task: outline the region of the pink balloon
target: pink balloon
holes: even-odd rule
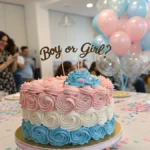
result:
[[[133,17],[127,21],[126,31],[127,33],[130,37],[133,42],[138,41],[139,41],[143,38],[147,31],[147,25],[146,20],[140,17]]]
[[[146,18],[150,18],[150,3],[146,4],[148,5],[148,12]]]
[[[120,19],[118,23],[118,26],[117,31],[126,31],[126,27],[127,21],[126,19]]]
[[[150,28],[150,18],[146,19],[148,27],[149,30]]]
[[[130,50],[131,53],[135,53],[138,54],[142,52],[142,50],[140,42],[136,42],[132,44]]]
[[[102,32],[106,35],[110,36],[111,35],[117,30],[118,22],[118,17],[116,13],[112,10],[108,9],[106,9],[100,13],[98,17],[98,26]]]
[[[121,56],[124,56],[128,51],[131,46],[131,42],[130,38],[127,33],[120,31],[116,32],[110,37],[110,44],[113,51],[117,54]]]

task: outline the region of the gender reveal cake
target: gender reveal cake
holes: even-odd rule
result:
[[[113,86],[110,80],[105,78],[102,76],[92,76],[86,69],[82,68],[82,69],[72,71],[67,77],[63,76],[54,78],[54,77],[38,80],[33,81],[29,83],[24,83],[21,88],[20,104],[22,108],[23,114],[22,128],[23,134],[25,139],[30,140],[43,145],[63,146],[64,145],[80,145],[87,144],[91,140],[96,140],[103,139],[107,135],[111,135],[114,131],[115,126],[114,111],[114,102],[112,96],[113,90]]]

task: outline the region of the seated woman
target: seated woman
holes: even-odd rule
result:
[[[59,76],[64,76],[64,75],[65,72],[65,76],[67,76],[71,71],[75,70],[75,68],[71,62],[70,61],[67,61],[63,62],[64,69],[64,73],[63,72],[62,64],[61,63],[57,70],[54,76],[56,77]]]

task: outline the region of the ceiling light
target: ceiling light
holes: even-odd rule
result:
[[[89,8],[93,7],[93,4],[92,3],[88,3],[86,6]]]

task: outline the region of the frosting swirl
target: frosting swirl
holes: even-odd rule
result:
[[[56,100],[56,108],[58,111],[59,112],[65,114],[69,113],[70,112],[74,109],[75,105],[75,102],[74,102],[76,99],[76,97],[68,95],[66,95],[62,93],[63,94],[59,94]]]
[[[25,83],[21,85],[20,91],[25,92],[27,92],[31,87],[32,86],[31,83],[27,82],[26,82]]]
[[[75,108],[77,112],[84,112],[88,110],[93,104],[93,97],[92,96],[87,94],[79,93],[75,102],[76,102],[76,108]]]
[[[113,118],[112,120],[108,120],[104,125],[105,131],[106,129],[107,134],[111,135],[114,131],[115,125],[115,119]]]
[[[30,111],[26,110],[28,109],[23,109],[22,112],[23,119],[27,122],[30,120]]]
[[[94,97],[93,107],[96,109],[100,109],[104,107],[106,104],[107,95],[106,94],[106,89],[100,86],[98,86],[97,88],[96,86]]]
[[[42,94],[39,94],[38,99],[38,103],[41,111],[46,112],[52,111],[55,107],[55,98],[49,94],[44,93],[40,93]]]
[[[73,112],[70,113],[66,115],[61,115],[60,118],[60,127],[67,130],[71,131],[79,129],[82,125],[82,120],[79,114],[73,111]]]
[[[21,104],[21,108],[26,108],[26,101],[25,92],[21,91],[20,94],[20,99],[19,104]]]
[[[36,143],[43,144],[48,144],[49,142],[47,138],[48,130],[46,127],[42,126],[33,126],[31,130],[31,134],[32,138]]]
[[[37,112],[31,112],[30,117],[30,122],[34,125],[40,126],[41,125],[44,114],[40,111],[35,111]]]
[[[64,89],[64,93],[68,95],[72,95],[75,96],[79,93],[79,89],[73,86],[66,86]]]
[[[57,111],[54,111],[50,112],[44,113],[44,117],[42,122],[44,126],[45,126],[52,130],[58,127],[59,127],[60,122],[59,117],[59,113]]]
[[[27,122],[23,121],[22,124],[22,129],[24,137],[28,139],[29,140],[33,139],[32,138],[30,133],[32,132],[30,132],[33,126],[30,122]]]
[[[98,122],[101,126],[102,125],[107,121],[107,117],[106,108],[105,107],[101,109],[96,111],[96,112],[98,116]]]
[[[65,82],[68,86],[69,85],[75,86],[79,88],[83,87],[87,85],[92,86],[90,87],[94,88],[100,84],[100,80],[96,77],[91,75],[90,74],[87,69],[83,68],[80,68],[82,69],[72,71],[68,76]]]
[[[36,94],[26,93],[26,108],[30,111],[34,112],[34,111],[38,110],[39,107],[37,99],[37,95]]]
[[[91,138],[90,132],[88,128],[85,127],[81,127],[80,129],[73,131],[70,133],[71,141],[72,144],[75,145],[82,145],[88,143]]]
[[[98,121],[98,115],[94,112],[90,114],[86,113],[82,114],[81,115],[83,122],[83,126],[88,127],[90,127],[96,125]]]
[[[89,128],[90,132],[91,135],[94,140],[96,140],[103,139],[106,134],[107,134],[104,127],[98,124],[94,126]]]
[[[57,76],[56,78],[57,80],[61,80],[65,81],[67,77],[68,76]]]
[[[62,146],[70,143],[70,133],[66,130],[59,128],[49,131],[48,135],[48,139],[51,145],[56,146]]]
[[[63,92],[63,86],[62,82],[58,80],[55,80],[45,89],[46,93],[50,93],[48,94],[56,96],[62,92]]]

